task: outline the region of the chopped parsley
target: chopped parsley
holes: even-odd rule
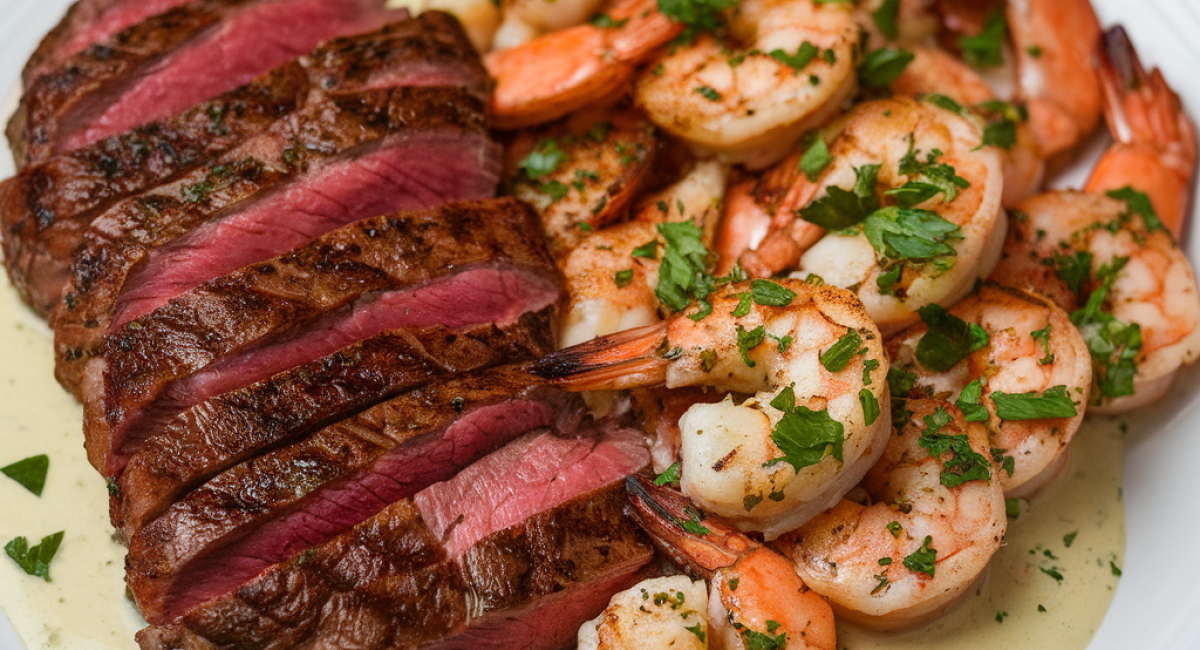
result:
[[[1046,327],[1029,333],[1036,344],[1040,342],[1043,347],[1044,352],[1044,356],[1038,360],[1038,365],[1049,365],[1055,361],[1055,356],[1050,349],[1050,338],[1051,324],[1047,323]]]
[[[869,389],[864,388],[859,391],[859,400],[864,412],[864,423],[868,426],[872,425],[877,419],[880,413],[880,407],[877,400]]]
[[[843,461],[844,426],[830,417],[827,410],[814,411],[795,403],[794,389],[790,386],[785,388],[770,402],[771,406],[783,412],[783,416],[772,430],[771,439],[784,455],[770,461],[765,466],[770,466],[780,462],[787,462],[798,472],[805,467],[815,465],[827,456],[831,456],[839,463]]]
[[[864,85],[873,88],[881,89],[890,86],[903,72],[907,66],[914,58],[913,54],[903,49],[884,47],[867,53],[858,68],[859,81]]]
[[[1009,151],[1016,144],[1017,134],[1017,124],[1028,120],[1028,112],[1024,106],[996,100],[981,103],[978,108],[990,116],[983,132],[981,146],[993,146]]]
[[[702,229],[690,221],[659,223],[657,229],[665,242],[655,294],[662,303],[674,311],[682,311],[695,299],[701,301],[701,312],[707,303],[706,298],[715,287],[715,282],[707,272],[712,256],[702,241]]]
[[[632,282],[634,275],[634,271],[631,269],[624,269],[614,273],[613,281],[617,288],[623,288],[627,286]]]
[[[986,422],[990,416],[986,408],[982,403],[982,394],[983,388],[981,380],[977,379],[964,386],[955,405],[963,412],[965,421],[970,422]]]
[[[709,101],[714,102],[718,102],[722,99],[722,95],[716,90],[707,86],[700,86],[695,89],[695,91]]]
[[[542,140],[535,148],[518,163],[518,168],[524,171],[529,180],[537,180],[543,177],[554,173],[562,162],[567,159],[567,155],[554,140]]]
[[[1128,186],[1106,192],[1106,196],[1127,202],[1128,211],[1121,216],[1126,217],[1132,214],[1136,214],[1140,216],[1148,232],[1166,229],[1158,217],[1147,195]]]
[[[971,353],[983,348],[990,341],[987,332],[973,322],[969,324],[935,303],[921,307],[918,311],[923,322],[928,326],[928,330],[918,344],[915,354],[918,361],[925,367],[936,372],[945,372]]]
[[[1057,276],[1065,282],[1073,293],[1078,293],[1089,279],[1094,257],[1089,251],[1079,251],[1071,255],[1062,254],[1056,251],[1051,257],[1043,262],[1048,265],[1053,266]]]
[[[975,36],[963,36],[958,39],[958,44],[962,50],[964,60],[969,64],[977,68],[1002,66],[1004,62],[1003,53],[1003,46],[1006,40],[1007,24],[1003,8],[999,8],[990,13],[987,18],[983,30]]]
[[[722,25],[721,11],[737,5],[737,0],[657,0],[657,5],[660,12],[672,21],[684,24],[686,28],[679,38],[681,42],[691,42],[698,34],[715,30]]]
[[[767,53],[770,57],[792,68],[793,74],[797,74],[811,63],[816,58],[820,51],[818,47],[806,40],[800,45],[795,54],[787,54],[783,49],[775,49]]]
[[[912,264],[932,266],[937,272],[943,272],[953,267],[957,251],[949,242],[963,238],[961,228],[931,211],[907,208],[888,207],[875,211],[863,223],[863,232],[878,255],[882,257],[881,264],[885,271],[878,280],[881,290],[891,290],[892,286],[900,280],[902,268]],[[890,283],[885,287],[885,275]]]
[[[900,0],[885,0],[878,9],[871,13],[872,20],[881,33],[886,37],[890,39],[896,39],[899,34],[897,22],[900,5]]]
[[[755,303],[764,306],[784,307],[789,305],[796,296],[795,292],[777,283],[762,279],[754,279],[751,284],[751,293]]]
[[[0,469],[1,472],[21,485],[34,494],[40,497],[43,490],[48,470],[49,460],[47,455],[43,454],[34,456],[15,462]]]
[[[818,132],[810,136],[811,141],[804,150],[799,162],[799,170],[811,181],[816,181],[819,175],[833,160],[822,134]]]
[[[656,240],[650,240],[650,241],[633,249],[630,256],[637,258],[643,258],[653,260],[658,260],[658,248],[659,242]]]
[[[862,338],[857,330],[849,330],[827,349],[819,355],[819,360],[826,370],[832,373],[839,372],[845,368],[853,357],[859,353],[862,345]]]
[[[938,158],[944,154],[940,149],[931,149],[923,162],[919,156],[919,152],[915,147],[915,138],[913,134],[909,134],[908,150],[900,161],[899,172],[907,177],[937,186],[945,193],[945,201],[950,202],[956,199],[959,190],[970,187],[970,182],[957,174],[955,168],[947,163],[938,162]]]
[[[695,626],[687,627],[683,628],[695,635],[701,644],[706,643],[706,637],[705,624],[702,622],[698,622]]]
[[[740,318],[749,314],[752,306],[752,295],[748,291],[735,295],[739,300],[738,304],[731,313],[732,316]]]
[[[709,529],[700,523],[707,517],[703,512],[687,506],[683,511],[689,516],[689,520],[680,520],[679,524],[686,532],[696,535],[706,535],[710,533]]]
[[[993,461],[1001,470],[1006,472],[1010,478],[1015,472],[1015,458],[1007,454],[1008,449],[994,448],[990,449]]]
[[[827,196],[812,202],[798,212],[800,217],[827,230],[839,230],[860,224],[881,207],[876,192],[878,174],[880,167],[877,163],[855,168],[856,182],[852,191],[848,191],[836,186],[826,188]]]
[[[997,416],[1003,420],[1009,421],[1052,418],[1074,417],[1078,412],[1074,403],[1069,396],[1065,385],[1060,385],[1048,389],[1039,394],[1033,391],[1019,394],[1012,394],[996,391],[990,396],[995,406]]]
[[[8,556],[26,573],[33,576],[40,577],[49,583],[49,564],[56,554],[64,535],[64,530],[42,538],[39,544],[30,547],[26,538],[22,536],[17,537],[6,544],[5,549]]]
[[[943,469],[939,476],[941,484],[950,488],[957,487],[969,481],[978,480],[989,482],[991,477],[990,463],[986,457],[972,449],[965,434],[941,434],[940,429],[948,425],[952,417],[944,410],[939,408],[932,414],[924,417],[926,428],[919,437],[918,444],[929,452],[931,457],[937,458],[949,452],[952,456],[943,463]]]
[[[617,20],[606,14],[597,14],[590,19],[589,23],[594,26],[604,29],[618,29],[624,26],[629,20],[628,18]]]
[[[737,324],[736,328],[737,338],[737,346],[744,362],[747,366],[752,368],[756,366],[756,361],[749,357],[749,351],[757,347],[763,343],[765,339],[765,328],[762,324],[751,330],[746,330],[741,324]]]
[[[923,573],[933,577],[935,573],[935,564],[937,551],[930,546],[933,540],[931,536],[926,536],[918,549],[903,559],[903,566],[911,571]]]
[[[1141,351],[1143,342],[1139,323],[1126,324],[1102,309],[1117,275],[1128,261],[1128,257],[1119,257],[1101,267],[1097,273],[1098,287],[1092,291],[1084,307],[1073,312],[1071,318],[1083,337],[1093,360],[1094,383],[1097,390],[1096,401],[1133,394],[1133,380],[1136,373],[1136,360]]]

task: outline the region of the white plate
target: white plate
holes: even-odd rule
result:
[[[1193,420],[1200,397],[1200,370],[1193,368],[1181,374],[1170,397],[1138,421],[1147,424],[1130,433],[1124,465],[1127,543],[1122,576],[1112,605],[1088,650],[1159,650],[1200,647],[1200,562],[1195,561],[1196,540],[1200,538],[1200,511],[1193,500],[1195,464],[1200,457],[1200,422]],[[1145,62],[1160,66],[1194,115],[1200,114],[1200,0],[1093,0],[1104,24],[1124,23]],[[0,0],[0,90],[14,87],[21,67],[40,39],[59,19],[70,0]],[[0,615],[0,650],[24,650],[6,618]],[[1193,260],[1200,249],[1200,228],[1190,227],[1184,246]],[[12,175],[11,159],[0,154],[0,178]],[[1193,206],[1193,222],[1200,211]]]

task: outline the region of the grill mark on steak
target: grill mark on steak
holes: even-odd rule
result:
[[[178,622],[141,631],[137,639],[144,650],[211,648],[250,650],[282,650],[320,639],[334,647],[407,648],[443,647],[552,648],[568,647],[581,623],[599,614],[612,594],[646,576],[653,548],[623,512],[626,499],[620,481],[576,493],[571,498],[479,540],[457,560],[451,560],[412,502],[404,499],[337,538],[270,569],[232,592],[215,598],[189,611]],[[512,629],[543,623],[534,635],[512,636]],[[627,467],[645,466],[644,448],[640,459]]]
[[[22,80],[25,87],[29,87],[36,79],[46,72],[62,65],[64,61],[91,45],[107,41],[119,32],[152,16],[157,15],[191,0],[79,0],[70,6],[62,19],[42,40],[22,70]]]
[[[312,50],[322,40],[377,29],[389,21],[406,17],[406,11],[385,11],[382,0],[197,0],[150,18],[117,34],[111,41],[92,46],[70,58],[60,68],[41,77],[26,91],[7,131],[18,165],[43,160],[54,153],[69,151],[175,113],[244,84],[263,73]],[[286,21],[290,29],[275,28]]]
[[[444,376],[502,364],[538,359],[553,349],[551,309],[524,314],[514,325],[502,329],[490,324],[458,332],[441,327],[424,330],[398,330],[377,335],[324,358],[284,372],[257,383],[208,400],[185,411],[163,427],[163,433],[148,440],[145,447],[131,458],[109,503],[113,524],[128,539],[147,522],[161,514],[177,497],[229,467],[294,440],[373,403]]]
[[[80,367],[110,328],[110,315],[127,288],[142,296],[139,311],[160,303],[182,283],[196,285],[253,262],[282,253],[342,224],[399,209],[413,209],[450,200],[491,197],[497,181],[497,147],[484,130],[483,104],[468,91],[455,88],[404,88],[356,94],[353,99],[320,106],[319,116],[303,111],[223,156],[220,162],[141,196],[120,203],[90,224],[62,305],[52,315],[57,356],[56,373],[62,384],[78,393]],[[164,268],[172,263],[184,265],[194,274],[189,278],[152,276],[136,273],[143,265]],[[443,182],[434,192],[402,188],[403,180],[424,173]],[[372,172],[378,170],[394,175],[391,184]],[[310,204],[314,212],[289,211]]]
[[[331,232],[286,255],[216,279],[178,297],[156,312],[130,323],[105,339],[99,354],[88,362],[85,390],[85,434],[90,461],[106,476],[118,475],[130,453],[170,417],[220,391],[231,390],[324,355],[357,340],[395,327],[494,322],[506,324],[524,312],[555,304],[560,294],[557,271],[545,250],[536,217],[526,205],[511,199],[446,204],[437,208],[368,219]],[[423,300],[454,306],[424,312],[418,308]],[[237,366],[239,373],[219,372]]]
[[[146,619],[154,624],[175,619],[199,603],[227,592],[270,567],[324,542],[438,481],[446,481],[472,462],[532,430],[548,427],[563,435],[574,435],[586,409],[577,395],[542,386],[519,367],[508,366],[469,376],[436,381],[327,427],[305,439],[229,469],[192,492],[131,538],[127,566],[130,586]],[[569,447],[574,461],[609,449],[564,439],[557,447]],[[526,475],[525,468],[509,461],[505,471]],[[566,476],[575,486],[589,484]],[[556,445],[544,444],[540,450],[553,451]],[[527,514],[507,523],[518,524]]]
[[[7,270],[14,286],[35,311],[44,316],[60,301],[70,274],[71,262],[92,219],[118,201],[174,179],[305,107],[314,115],[313,107],[334,97],[399,86],[461,86],[484,98],[489,79],[457,20],[442,12],[425,12],[416,18],[392,23],[377,31],[330,41],[299,61],[290,62],[256,80],[213,101],[202,103],[182,113],[23,168],[17,175],[0,183],[0,232]]]

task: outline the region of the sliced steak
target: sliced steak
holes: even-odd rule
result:
[[[326,357],[195,405],[170,421],[131,458],[114,489],[110,500],[113,525],[128,539],[147,522],[159,516],[177,497],[222,471],[256,455],[300,437],[367,406],[440,377],[498,365],[536,359],[553,350],[551,309],[524,314],[515,324],[502,329],[491,324],[457,332],[443,327],[420,330],[396,330],[377,335]]]
[[[498,146],[487,136],[482,102],[466,89],[415,87],[373,91],[330,102],[318,115],[303,111],[222,156],[218,162],[140,196],[117,204],[90,225],[62,303],[52,316],[60,382],[77,393],[80,367],[104,335],[166,303],[169,299],[205,281],[287,251],[344,224],[401,209],[417,209],[451,200],[490,197],[496,188]]]
[[[448,204],[437,208],[364,220],[331,232],[288,254],[217,278],[181,295],[154,312],[129,323],[105,339],[99,354],[88,362],[85,390],[85,433],[90,460],[105,476],[115,476],[144,440],[174,416],[197,403],[331,353],[354,342],[394,328],[442,325],[457,327],[492,322],[502,326],[514,322],[521,314],[553,305],[561,295],[557,271],[546,252],[537,219],[527,205],[511,199]]]
[[[329,98],[400,86],[460,86],[485,96],[489,78],[457,21],[442,12],[426,12],[417,18],[394,23],[374,32],[335,40],[297,61],[290,62],[238,89],[173,116],[26,167],[0,185],[0,237],[10,278],[27,303],[44,316],[60,301],[69,276],[71,262],[91,221],[116,202],[174,179],[304,109],[310,116],[337,109]]]
[[[137,638],[143,649],[206,648],[272,650],[300,647],[423,648],[568,648],[580,624],[599,613],[613,593],[636,582],[645,571],[653,551],[643,535],[624,515],[625,495],[618,479],[645,466],[649,459],[636,433],[611,431],[601,443],[560,439],[548,434],[523,438],[467,468],[449,482],[473,485],[475,489],[451,488],[450,492],[471,495],[467,501],[439,506],[444,511],[475,513],[482,507],[473,500],[484,494],[506,495],[525,511],[514,524],[491,531],[453,557],[428,524],[429,513],[418,499],[400,501],[339,537],[275,566],[233,591],[192,609],[175,623],[142,631]]]
[[[22,81],[27,88],[42,74],[61,66],[66,60],[93,44],[104,43],[121,31],[146,19],[180,5],[191,0],[77,0],[68,10],[62,19],[43,39],[22,70]]]
[[[548,427],[563,434],[575,434],[586,409],[577,395],[542,386],[518,367],[509,366],[468,376],[435,381],[325,428],[307,438],[227,470],[195,490],[131,537],[127,562],[128,582],[144,617],[153,624],[173,620],[200,603],[230,591],[270,567],[335,536],[434,483],[449,479],[469,464],[527,432]]]
[[[85,49],[63,63],[61,68],[43,75],[27,89],[7,129],[18,167],[45,159],[55,153],[69,151],[181,111],[247,83],[263,73],[311,51],[321,41],[380,28],[387,22],[405,17],[407,12],[384,10],[382,0],[198,0],[170,10],[118,33],[108,42]]]

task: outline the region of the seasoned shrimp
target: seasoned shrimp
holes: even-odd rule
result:
[[[654,386],[707,386],[753,397],[692,405],[680,420],[682,489],[688,497],[742,529],[762,531],[769,540],[829,507],[860,479],[881,452],[888,429],[887,367],[878,330],[851,292],[789,279],[776,282],[761,280],[725,285],[708,297],[712,312],[703,317],[698,305],[659,324],[606,337],[554,353],[533,365],[533,372],[572,390],[609,390]]]
[[[1177,238],[1183,233],[1197,158],[1195,127],[1184,112],[1177,96],[1166,83],[1160,71],[1146,72],[1123,29],[1117,27],[1106,32],[1100,52],[1102,60],[1101,77],[1105,100],[1105,116],[1116,143],[1105,152],[1094,168],[1085,188],[1088,192],[1101,193],[1131,185],[1147,195],[1158,217]]]
[[[694,581],[686,576],[672,576],[645,580],[624,591],[615,594],[600,616],[583,624],[579,629],[577,650],[660,650],[668,647],[674,650],[704,650],[707,646],[708,623],[707,619],[708,597],[706,583],[701,580]]]
[[[987,436],[981,424],[965,422],[961,413],[950,404],[934,400],[906,400],[912,418],[899,423],[898,435],[890,436],[885,453],[861,484],[870,498],[868,505],[846,500],[776,542],[808,586],[831,602],[835,615],[867,627],[883,629],[911,628],[934,618],[963,596],[984,570],[993,554],[999,549],[1006,526],[1005,499],[988,456]]]
[[[1200,297],[1192,267],[1168,231],[1152,218],[1136,199],[1128,201],[1083,192],[1063,191],[1034,196],[1018,205],[1002,259],[991,279],[1002,283],[1030,288],[1054,299],[1071,314],[1091,353],[1093,364],[1092,410],[1104,413],[1122,412],[1154,401],[1164,394],[1178,369],[1200,357]]]
[[[752,168],[765,168],[787,154],[803,132],[831,118],[856,88],[855,49],[860,37],[849,6],[838,3],[817,3],[812,0],[742,0],[728,22],[732,33],[746,48],[729,47],[710,36],[699,37],[694,44],[679,46],[657,58],[637,80],[634,98],[655,124],[692,145],[702,155],[715,154],[725,162],[742,163]]]
[[[720,163],[709,161],[697,164],[682,180],[652,196],[637,207],[633,220],[585,234],[559,264],[565,278],[567,302],[561,316],[560,345],[566,347],[606,334],[659,322],[659,302],[655,295],[661,254],[663,248],[658,223],[690,222],[701,230],[703,241],[710,241],[718,214],[728,168]]]
[[[930,303],[952,304],[968,293],[978,278],[988,275],[995,264],[1004,240],[1005,223],[1001,206],[1002,176],[999,156],[992,148],[982,147],[979,125],[959,113],[924,101],[899,97],[861,103],[828,129],[830,161],[813,182],[801,174],[789,195],[818,197],[816,201],[798,200],[800,217],[836,228],[804,252],[794,240],[792,226],[797,217],[781,209],[758,250],[742,255],[742,264],[753,276],[767,276],[796,267],[801,275],[815,275],[832,285],[855,289],[867,310],[883,332],[895,332],[917,320],[917,308]]]
[[[939,94],[950,98],[964,107],[987,113],[996,136],[990,142],[1000,150],[1003,168],[1003,205],[1008,208],[1040,189],[1045,170],[1044,155],[1022,107],[999,102],[984,79],[968,65],[941,49],[914,45],[910,50],[914,57],[890,87],[894,94],[918,96],[928,94]]]
[[[855,5],[855,20],[864,34],[865,42],[872,48],[884,43],[900,44],[906,48],[927,42],[936,36],[941,26],[940,19],[935,10],[936,0],[899,0],[895,3],[884,0],[862,0]],[[881,25],[886,25],[887,33]]]
[[[1082,421],[1089,396],[1092,377],[1091,361],[1086,343],[1065,312],[1048,299],[1028,291],[989,283],[945,313],[935,310],[922,322],[887,340],[887,347],[892,368],[912,383],[915,394],[944,395],[957,401],[969,420],[983,422],[988,428],[992,456],[1001,465],[1000,483],[1007,497],[1028,496],[1054,477],[1066,457],[1064,452]],[[973,353],[960,344],[964,334],[970,339],[974,332]]]
[[[636,65],[651,54],[654,50],[679,34],[683,27],[659,13],[653,0],[623,0],[608,12],[612,27],[586,24],[550,33],[509,49],[490,53],[484,57],[484,63],[495,82],[492,100],[493,127],[504,129],[513,129],[544,123],[613,97],[619,97],[621,88],[632,80]]]
[[[532,205],[538,214],[552,255],[559,258],[567,254],[583,239],[624,215],[649,174],[654,161],[657,145],[653,127],[633,111],[617,109],[573,115],[564,123],[533,131],[521,131],[507,149],[503,184],[511,195]]]
[[[805,585],[787,559],[705,513],[674,491],[654,484],[642,477],[632,476],[625,481],[633,507],[630,512],[666,554],[693,573],[709,580],[711,584],[708,600],[708,640],[713,647],[729,650],[746,650],[756,648],[787,648],[791,650],[836,650],[836,633],[833,614],[828,603]]]

